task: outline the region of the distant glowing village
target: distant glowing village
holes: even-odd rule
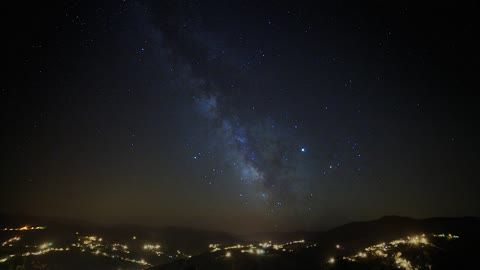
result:
[[[82,235],[78,232],[75,233],[76,241],[64,246],[57,245],[54,240],[33,245],[22,245],[22,237],[21,232],[28,231],[43,231],[48,229],[44,226],[25,226],[18,228],[4,228],[0,231],[19,232],[16,236],[1,241],[0,264],[17,257],[39,256],[53,252],[71,252],[75,250],[84,253],[89,253],[96,256],[102,256],[135,264],[146,267],[153,266],[152,262],[147,261],[140,255],[161,257],[166,256],[170,259],[189,259],[193,256],[179,250],[166,252],[160,243],[154,243],[139,239],[133,234],[132,239],[139,243],[133,247],[123,243],[115,243],[96,235]],[[346,249],[339,243],[332,247],[332,256],[325,258],[325,265],[333,265],[341,261],[356,262],[373,258],[389,258],[399,269],[412,270],[419,268],[406,258],[398,248],[409,249],[429,247],[437,248],[429,239],[440,238],[447,240],[453,240],[460,237],[452,234],[421,234],[379,243],[354,252],[347,256],[341,256],[337,254],[345,253]],[[274,243],[270,241],[258,243],[240,244],[224,246],[220,243],[213,243],[208,246],[208,251],[226,259],[231,259],[240,254],[244,253],[253,256],[265,256],[269,254],[281,252],[294,252],[300,249],[307,249],[316,247],[318,243],[309,243],[302,239],[283,243]],[[2,254],[10,250],[22,250],[22,252]]]

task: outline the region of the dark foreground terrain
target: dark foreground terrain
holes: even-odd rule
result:
[[[3,215],[0,222],[0,269],[137,269],[165,270],[186,269],[349,269],[476,269],[476,257],[479,252],[480,235],[477,230],[480,226],[480,219],[472,217],[458,218],[433,218],[421,220],[393,216],[385,217],[375,221],[350,223],[325,232],[264,233],[246,236],[237,236],[219,232],[204,231],[185,228],[151,228],[132,226],[105,227],[79,221]]]

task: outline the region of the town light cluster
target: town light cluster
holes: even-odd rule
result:
[[[27,244],[23,246],[26,249],[21,252],[17,251],[13,254],[5,255],[4,257],[0,257],[0,263],[4,263],[16,257],[40,256],[52,252],[69,252],[73,251],[89,253],[94,255],[107,257],[137,264],[144,266],[152,266],[152,264],[144,259],[136,259],[130,254],[136,254],[135,257],[142,253],[150,257],[152,253],[159,257],[165,256],[160,244],[154,244],[146,243],[140,246],[135,246],[135,252],[132,252],[127,244],[119,243],[110,243],[99,236],[91,235],[81,236],[79,232],[76,232],[77,240],[72,243],[66,243],[62,246],[60,245],[56,245],[52,242],[46,242],[35,245]],[[21,240],[20,236],[16,236],[6,240],[2,243],[2,247],[7,248],[14,247],[14,243]],[[190,258],[191,256],[185,254],[179,250],[177,250],[172,254],[168,254],[168,258],[172,259],[179,258]],[[29,230],[42,230],[46,227],[30,227],[26,226],[21,228],[6,228],[7,231],[20,230],[24,231]]]
[[[230,250],[236,250],[242,253],[246,253],[258,255],[262,255],[266,254],[270,251],[274,251],[293,252],[292,248],[288,247],[296,244],[304,244],[306,240],[297,240],[281,244],[274,244],[270,241],[263,242],[256,244],[238,244],[231,246],[222,247],[219,243],[209,244],[210,252],[215,252],[223,250],[228,252],[225,253],[225,257],[230,257],[234,254]],[[315,245],[307,246],[307,248]]]
[[[359,252],[353,255],[349,256],[344,256],[343,259],[349,261],[356,262],[354,261],[365,259],[370,256],[375,257],[392,258],[394,263],[397,268],[409,270],[413,270],[419,268],[412,264],[412,262],[407,259],[403,256],[402,252],[396,251],[399,247],[408,249],[411,248],[423,248],[427,246],[437,248],[429,242],[425,234],[417,235],[409,236],[391,241],[389,243],[385,243],[385,242],[370,246]],[[435,235],[435,234],[431,236],[436,238],[440,238],[455,239],[460,237],[450,234],[441,234]],[[329,260],[328,263],[333,263],[333,260]]]

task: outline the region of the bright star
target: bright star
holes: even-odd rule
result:
[[[305,152],[306,151],[305,148],[301,148],[301,152]]]

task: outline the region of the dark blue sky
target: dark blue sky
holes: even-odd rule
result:
[[[0,93],[2,165],[0,188],[1,211],[41,215],[74,217],[99,222],[156,225],[178,225],[243,232],[269,230],[320,229],[346,222],[393,214],[417,217],[480,215],[476,169],[478,152],[474,62],[476,52],[473,19],[478,6],[474,1],[460,4],[422,4],[399,1],[394,3],[342,1],[332,3],[267,1],[128,1],[86,1],[9,6],[7,18],[2,19],[3,37],[9,48],[3,50],[6,70]]]

